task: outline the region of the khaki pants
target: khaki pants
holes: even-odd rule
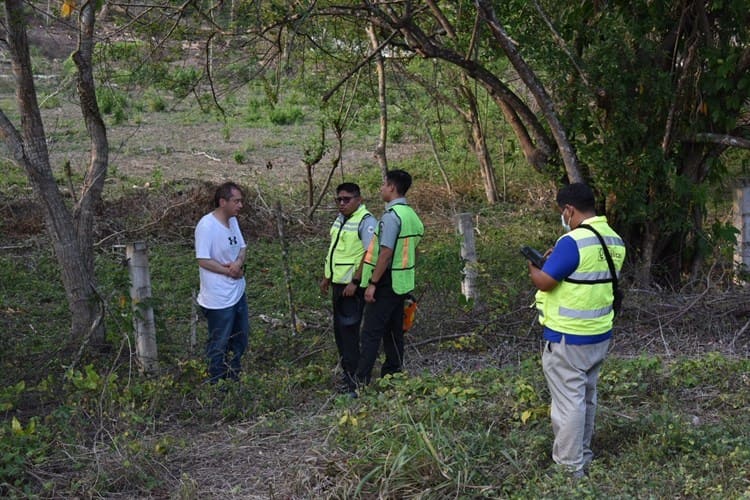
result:
[[[564,337],[560,343],[546,342],[542,357],[543,369],[551,396],[551,420],[554,436],[552,458],[558,464],[566,466],[573,472],[588,467],[594,457],[590,447],[593,433],[597,401],[597,393],[596,388],[599,372],[608,350],[609,340],[594,344],[578,345],[566,344]]]

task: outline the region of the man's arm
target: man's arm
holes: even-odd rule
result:
[[[368,302],[375,302],[374,296],[377,285],[372,283],[377,283],[386,273],[390,265],[393,254],[393,249],[385,246],[380,246],[378,258],[375,268],[370,279],[370,283],[365,292],[365,300]]]
[[[575,271],[579,264],[579,253],[575,241],[570,237],[562,237],[556,244],[554,248],[548,250],[544,253],[545,261],[543,268],[539,269],[528,261],[529,274],[534,285],[541,291],[548,292],[554,289],[563,280]]]
[[[377,221],[374,216],[370,215],[365,217],[360,223],[360,227],[358,231],[359,237],[365,251],[359,263],[352,276],[352,281],[347,285],[342,293],[345,296],[353,296],[356,292],[360,285],[365,256],[371,240],[374,236]]]
[[[244,263],[246,252],[246,248],[242,248],[237,259],[228,265],[222,264],[215,260],[206,258],[202,259],[198,258],[198,265],[202,268],[215,273],[231,277],[237,279],[241,278],[244,274],[242,267]]]
[[[219,262],[212,259],[203,258],[205,259],[198,258],[198,265],[202,268],[215,273],[229,276],[229,267],[219,263]]]
[[[529,272],[533,285],[540,290],[547,292],[552,290],[560,283],[542,270],[533,265],[530,261],[528,263]]]
[[[243,268],[245,260],[247,247],[241,248],[237,258],[234,262],[230,263],[228,267],[229,267],[230,272],[229,276],[235,278],[239,278],[243,276],[244,272]]]

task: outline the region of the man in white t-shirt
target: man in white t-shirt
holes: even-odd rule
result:
[[[214,199],[215,209],[201,218],[195,229],[195,252],[199,267],[200,291],[197,300],[208,323],[208,337],[206,349],[208,364],[209,382],[215,383],[222,379],[238,380],[241,364],[241,357],[247,348],[249,333],[249,318],[245,290],[244,265],[246,254],[246,244],[238,224],[237,216],[243,206],[242,191],[235,183],[227,182],[217,188]]]

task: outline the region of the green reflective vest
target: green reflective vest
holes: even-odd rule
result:
[[[398,294],[405,294],[411,292],[415,285],[415,274],[416,248],[421,240],[424,233],[424,228],[423,224],[415,212],[410,206],[403,204],[398,204],[391,207],[388,211],[393,212],[400,219],[400,228],[390,265],[391,285],[394,292]],[[375,237],[371,241],[364,258],[362,281],[362,286],[366,286],[377,263],[379,252],[380,226],[378,226]]]
[[[596,335],[606,333],[612,329],[614,314],[612,305],[614,299],[609,268],[601,244],[593,232],[584,228],[577,228],[564,235],[573,238],[577,246],[579,254],[579,264],[575,271],[549,292],[540,291],[536,292],[536,306],[539,313],[539,323],[559,333],[579,335]],[[596,216],[583,221],[596,229],[604,238],[618,274],[622,267],[625,257],[625,246],[623,240],[608,226],[605,216]]]
[[[365,252],[359,233],[359,225],[364,218],[372,216],[363,203],[349,218],[343,220],[343,217],[337,217],[330,229],[331,241],[325,263],[324,275],[334,283],[341,284],[346,284],[350,283],[356,270],[360,263]]]

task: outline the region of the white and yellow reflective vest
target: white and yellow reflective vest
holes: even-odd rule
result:
[[[575,241],[579,254],[579,264],[575,271],[549,292],[540,291],[536,292],[536,305],[539,315],[540,324],[559,333],[578,335],[597,335],[607,333],[612,329],[614,316],[613,305],[614,299],[609,267],[598,237],[590,230],[578,227],[562,236],[570,237]],[[596,216],[583,221],[598,231],[604,239],[613,261],[618,277],[625,258],[625,244],[618,234],[608,225],[605,216]]]
[[[360,263],[365,252],[359,233],[359,227],[362,220],[373,215],[367,210],[363,203],[349,218],[337,217],[330,229],[331,241],[325,264],[324,275],[334,283],[341,284],[346,284],[350,283],[356,270]]]

